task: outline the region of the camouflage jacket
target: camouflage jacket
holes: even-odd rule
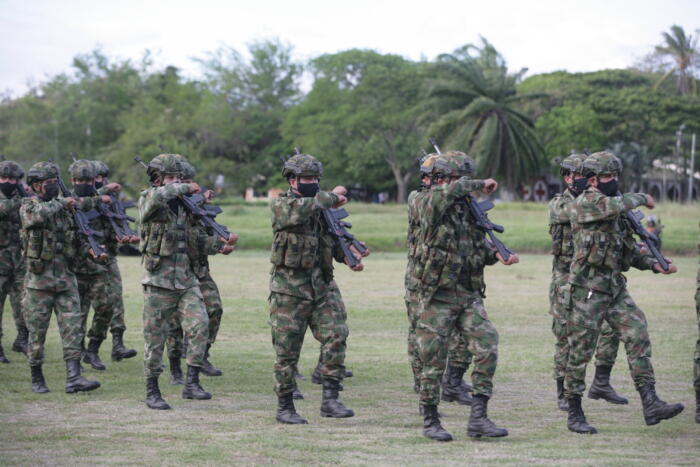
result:
[[[194,220],[179,203],[169,203],[178,197],[190,193],[190,184],[173,183],[164,186],[148,188],[141,193],[138,205],[141,222],[140,234],[141,238],[140,247],[145,274],[142,284],[173,290],[183,290],[200,285],[194,267],[198,258],[196,232],[192,227]]]
[[[548,207],[549,213],[549,230],[552,242],[551,254],[554,256],[553,261],[553,270],[555,273],[568,274],[574,251],[573,237],[570,220],[570,207],[575,198],[571,192],[567,189],[564,193],[555,195],[549,203]]]
[[[85,241],[77,232],[71,212],[64,208],[64,201],[61,197],[46,202],[38,198],[23,198],[20,210],[22,225],[21,233],[27,270],[25,278],[25,287],[56,292],[61,292],[76,287],[75,276],[72,270],[72,266],[76,256],[80,250],[87,248]],[[94,208],[94,201],[89,199],[79,205],[81,209],[88,210]]]
[[[191,228],[195,231],[197,254],[197,259],[193,266],[196,274],[199,279],[204,278],[209,272],[209,263],[208,256],[218,254],[225,244],[219,237],[205,227],[198,220],[193,218],[193,224]]]
[[[331,192],[319,191],[315,197],[299,197],[289,190],[271,202],[273,238],[271,257],[272,266],[270,284],[270,291],[293,296],[308,300],[315,300],[324,297],[333,278],[333,259],[343,262],[342,252],[335,244],[334,239],[327,233],[320,211],[333,207],[339,198]]]
[[[407,202],[408,219],[407,242],[408,258],[405,276],[405,290],[406,288],[405,300],[411,302],[417,299],[415,292],[418,287],[419,283],[414,272],[414,267],[420,267],[423,247],[420,241],[420,209],[422,201],[428,190],[424,188],[413,191],[409,194]]]
[[[116,235],[109,224],[109,222],[100,215],[90,221],[90,225],[94,230],[102,233],[103,237],[96,237],[96,239],[103,247],[107,255],[107,259],[98,260],[89,253],[89,247],[85,241],[77,254],[71,268],[76,274],[87,275],[93,275],[107,272],[107,266],[116,260]],[[85,197],[77,198],[79,207],[84,210],[90,210],[83,207],[86,203],[95,208],[91,208],[97,210],[101,204],[100,196]]]
[[[21,224],[19,212],[22,199],[17,195],[8,199],[0,190],[0,275],[11,275],[17,270],[23,268],[24,261],[21,254],[21,249],[20,234]]]
[[[425,261],[420,277],[420,292],[421,300],[428,300],[432,299],[450,303],[460,303],[466,295],[476,292],[483,296],[485,289],[483,274],[484,267],[497,261],[495,249],[486,242],[484,232],[474,226],[472,217],[463,199],[470,192],[480,190],[485,186],[483,180],[470,180],[465,176],[453,182],[436,186],[427,192],[421,203],[421,241],[424,246]]]
[[[632,230],[625,219],[621,214],[646,203],[646,195],[639,193],[628,193],[621,196],[608,197],[595,188],[589,187],[571,205],[570,216],[574,243],[574,255],[570,271],[569,283],[604,293],[615,293],[625,287],[625,279],[621,272],[628,271],[631,266],[643,270],[651,269],[656,262],[652,257],[642,254],[633,237]]]

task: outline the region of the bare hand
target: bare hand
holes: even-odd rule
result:
[[[343,186],[335,186],[337,187],[333,188],[332,192],[338,195],[344,196],[347,195],[347,189]]]
[[[336,193],[337,198],[338,196],[338,200],[333,206],[334,208],[338,208],[346,204],[347,204],[348,200],[347,199],[344,195],[341,195]]]
[[[653,267],[655,271],[666,275],[676,273],[678,270],[677,266],[671,263],[671,261],[667,259],[669,266],[667,271],[663,270],[663,269],[659,263],[655,263]]]
[[[140,239],[139,236],[135,235],[128,237],[130,238],[129,243],[134,243],[132,244],[140,243]]]
[[[219,251],[220,253],[226,255],[230,254],[236,248],[232,245],[228,244],[225,244]]]
[[[76,199],[72,197],[68,197],[63,199],[64,205],[65,208],[70,209],[75,207],[76,203]]]
[[[106,195],[101,195],[100,198],[101,202],[105,204],[111,204],[112,202],[112,200],[110,196]]]
[[[509,257],[507,261],[504,260],[500,254],[501,253],[496,253],[496,256],[501,263],[507,266],[510,265],[515,264],[519,262],[519,258],[516,253],[512,253]]]
[[[201,190],[200,186],[196,183],[195,182],[191,182],[190,184],[189,182],[190,192],[192,194],[199,193]]]
[[[237,234],[233,233],[231,233],[228,239],[226,239],[222,237],[220,237],[222,241],[228,245],[232,245],[236,244],[239,238],[239,236]]]
[[[489,179],[484,180],[484,187],[481,191],[485,194],[490,194],[494,192],[498,187],[498,183],[493,179],[489,178]]]
[[[120,192],[121,190],[121,185],[118,183],[115,182],[105,185],[106,190],[110,192]]]
[[[364,269],[364,265],[362,263],[358,263],[358,264],[354,266],[350,266],[347,262],[347,260],[345,260],[345,262],[352,271],[359,272],[363,270]]]
[[[206,190],[208,191],[204,192],[204,196],[207,202],[214,198],[215,196],[215,192],[211,190]]]
[[[350,249],[355,257],[359,260],[362,258],[369,256],[370,252],[370,251],[366,246],[365,242],[360,242],[361,245],[365,247],[365,249],[364,253],[360,253],[355,246],[351,245]]]
[[[647,194],[646,195],[646,202],[645,206],[650,209],[654,209],[655,205],[655,201],[653,197],[651,195]]]

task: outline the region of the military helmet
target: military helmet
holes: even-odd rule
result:
[[[585,177],[589,178],[595,175],[620,174],[623,167],[620,159],[610,152],[606,151],[594,153],[587,157],[582,164],[582,170]]]
[[[160,154],[152,159],[148,165],[147,173],[150,176],[162,174],[181,174],[183,170],[185,161],[186,161],[184,157],[178,154]]]
[[[472,174],[474,169],[474,161],[464,153],[459,151],[449,151],[437,157],[433,165],[432,175],[439,177],[457,177],[468,176]]]
[[[306,154],[296,154],[285,161],[282,173],[283,177],[288,178],[292,176],[299,177],[321,177],[323,172],[323,164],[313,156]]]
[[[20,179],[24,177],[24,171],[20,165],[13,161],[0,161],[0,176],[4,177]]]
[[[435,161],[440,155],[436,153],[431,153],[422,158],[420,162],[420,169],[421,176],[431,175],[433,169],[433,165]]]
[[[72,178],[79,179],[94,179],[96,176],[96,168],[93,162],[89,160],[82,159],[74,162],[69,166],[68,170]]]
[[[110,172],[109,168],[107,164],[101,161],[97,160],[93,160],[92,162],[95,167],[96,176],[108,177]]]
[[[39,162],[32,165],[27,174],[27,183],[30,185],[49,179],[53,178],[57,178],[59,174],[59,169],[54,163],[50,162]]]
[[[570,173],[582,173],[582,168],[584,160],[588,157],[586,154],[577,154],[575,153],[570,155],[565,158],[559,163],[560,167],[560,174],[563,176],[567,175]]]
[[[190,180],[194,179],[197,173],[195,167],[188,161],[184,161],[182,173],[182,179],[186,180]]]

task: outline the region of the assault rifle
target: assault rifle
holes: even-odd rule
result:
[[[488,236],[503,260],[507,262],[513,253],[508,247],[495,236],[494,231],[500,233],[504,233],[504,227],[494,223],[489,220],[486,212],[494,207],[493,201],[487,200],[478,203],[471,194],[467,194],[464,198],[471,214],[474,219],[475,225],[483,230]],[[429,137],[429,141],[433,146],[438,154],[442,154],[434,139]]]
[[[336,242],[342,250],[347,264],[351,267],[355,267],[361,263],[356,257],[351,248],[352,246],[362,256],[368,249],[360,242],[347,230],[353,227],[351,223],[343,220],[348,217],[347,211],[342,208],[330,208],[322,210],[323,218],[329,233],[333,235]]]
[[[92,210],[86,212],[74,207],[72,210],[75,223],[78,230],[78,233],[84,236],[95,257],[103,256],[104,250],[94,237],[103,237],[103,233],[92,229],[90,222],[93,219],[99,216],[99,215],[96,211]],[[55,166],[57,175],[58,185],[64,198],[71,197],[77,198],[68,190],[61,177],[59,167]],[[51,159],[48,161],[54,163]]]
[[[197,218],[202,225],[216,233],[220,237],[228,241],[231,234],[226,226],[220,224],[215,221],[215,217],[223,211],[220,207],[206,203],[207,199],[202,193],[188,195],[182,195],[178,197],[180,204],[190,213]],[[134,160],[147,169],[148,165],[137,155]]]
[[[668,271],[669,267],[668,260],[662,255],[657,246],[659,241],[656,235],[647,231],[640,222],[644,218],[644,214],[638,210],[630,211],[625,211],[625,216],[635,233],[645,245],[648,250],[658,262],[664,271]],[[617,196],[622,196],[622,194],[618,191]]]

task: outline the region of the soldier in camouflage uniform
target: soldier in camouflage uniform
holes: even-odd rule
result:
[[[696,282],[696,292],[695,296],[696,310],[699,337],[696,343],[694,358],[694,385],[696,400],[696,405],[695,422],[700,424],[700,269],[699,267]],[[698,250],[700,254],[700,241],[698,244]]]
[[[552,330],[555,337],[554,372],[557,387],[558,405],[561,410],[568,411],[568,405],[564,393],[564,378],[569,349],[566,332],[567,326],[567,309],[562,305],[564,298],[564,292],[568,289],[569,271],[574,248],[570,222],[569,210],[572,202],[586,188],[587,180],[582,174],[582,165],[587,156],[583,154],[571,154],[560,163],[560,171],[567,185],[567,189],[561,194],[555,195],[549,204],[549,229],[552,240],[552,252],[553,256],[552,279],[549,292],[550,306],[550,313],[553,317]],[[618,395],[609,383],[611,371],[616,359],[619,346],[619,338],[605,320],[602,325],[600,337],[598,341],[596,359],[596,372],[594,381],[589,391],[589,397],[595,399],[603,399],[616,404],[627,404],[629,400]]]
[[[23,283],[25,272],[25,266],[21,251],[20,232],[21,225],[19,211],[22,199],[17,188],[24,176],[24,172],[21,166],[15,162],[2,160],[0,164],[0,340],[2,336],[2,317],[5,299],[9,295],[18,336],[12,346],[12,350],[26,354],[27,350],[27,330],[22,312],[21,302],[24,291]],[[0,363],[9,363],[9,362],[0,343]]]
[[[625,212],[640,206],[655,207],[651,196],[640,193],[619,194],[617,181],[622,168],[620,160],[610,152],[600,152],[591,155],[583,163],[584,176],[588,179],[588,187],[571,205],[571,224],[574,241],[574,250],[569,279],[569,288],[564,303],[570,311],[567,326],[569,352],[565,377],[565,392],[569,405],[568,428],[577,433],[597,433],[596,429],[588,424],[581,406],[581,397],[585,388],[585,367],[592,357],[603,320],[607,321],[625,344],[631,376],[641,397],[646,425],[652,425],[675,416],[683,410],[683,404],[667,404],[656,396],[654,373],[651,362],[651,347],[645,315],[637,306],[626,289],[626,280],[622,273],[633,266],[639,269],[670,274],[678,270],[671,263],[665,272],[655,259],[641,253],[632,235],[632,230],[624,216]]]
[[[463,336],[474,356],[474,366],[472,374],[473,396],[472,408],[467,430],[469,437],[507,437],[507,430],[495,426],[487,417],[487,402],[491,395],[497,359],[498,333],[488,318],[483,302],[485,287],[483,276],[484,266],[500,261],[507,265],[518,262],[518,257],[514,253],[507,261],[503,260],[492,245],[485,241],[485,232],[475,226],[465,198],[471,191],[493,192],[498,184],[493,180],[473,180],[469,178],[473,170],[474,161],[461,152],[450,152],[437,159],[433,165],[433,185],[421,202],[421,241],[424,248],[413,274],[419,279],[420,312],[416,328],[416,338],[423,367],[421,375],[420,398],[424,416],[424,436],[439,441],[450,441],[453,437],[441,426],[437,408],[440,398],[440,383],[445,367],[449,338],[456,328]]]
[[[216,340],[223,312],[222,302],[218,288],[210,274],[208,256],[220,253],[226,255],[230,254],[234,249],[234,244],[237,239],[236,234],[230,244],[215,235],[211,234],[199,221],[195,221],[192,227],[196,232],[198,257],[194,270],[199,280],[199,287],[202,294],[207,313],[209,319],[208,338],[204,359],[204,363],[200,370],[202,374],[209,376],[222,376],[222,371],[211,364],[208,359],[211,346]],[[171,384],[184,384],[180,367],[180,360],[184,347],[182,326],[178,320],[174,319],[171,325],[167,341],[171,378]],[[191,183],[196,175],[196,170],[189,162],[183,161],[182,183]],[[209,197],[213,196],[213,192],[209,191],[205,194]]]
[[[147,407],[163,410],[171,408],[162,398],[158,385],[158,378],[162,371],[162,356],[170,325],[175,315],[180,322],[189,341],[187,353],[188,372],[182,396],[189,399],[211,399],[211,394],[203,390],[199,382],[199,373],[202,366],[208,335],[208,318],[194,267],[198,257],[196,231],[191,228],[193,221],[178,198],[187,194],[200,192],[200,187],[195,183],[186,184],[180,183],[183,168],[182,155],[162,154],[155,157],[147,166],[152,186],[140,194],[139,211],[141,222],[141,240],[140,249],[145,270],[143,315],[145,348],[144,369],[147,380]]]
[[[21,233],[26,264],[25,284],[26,289],[22,304],[26,324],[29,332],[28,343],[28,359],[31,370],[32,392],[49,393],[42,371],[45,339],[52,311],[55,312],[63,344],[63,354],[67,371],[66,392],[90,391],[99,387],[100,382],[90,381],[81,376],[80,360],[82,343],[84,336],[81,315],[77,281],[69,266],[81,251],[88,248],[83,239],[79,237],[70,211],[75,208],[76,198],[58,198],[59,188],[57,182],[60,170],[53,163],[41,162],[31,166],[27,176],[28,183],[37,197],[23,198],[20,212],[22,227]],[[95,207],[96,200],[88,197],[80,206],[86,211]]]
[[[347,336],[346,313],[340,292],[333,278],[333,259],[344,261],[342,253],[324,227],[321,214],[322,209],[340,206],[346,202],[344,187],[337,187],[331,192],[319,191],[319,180],[322,174],[322,164],[312,155],[298,154],[285,161],[282,175],[289,180],[290,189],[271,202],[272,226],[274,234],[271,257],[272,267],[270,285],[270,321],[273,346],[277,355],[274,367],[275,391],[278,397],[277,420],[282,423],[295,424],[308,423],[294,410],[293,395],[296,384],[294,375],[306,329],[310,326],[314,336],[322,345],[322,367],[323,400],[321,406],[321,416],[338,418],[351,417],[355,414],[338,400],[338,391],[345,374],[344,362]],[[360,271],[364,267],[360,264],[353,269]]]

